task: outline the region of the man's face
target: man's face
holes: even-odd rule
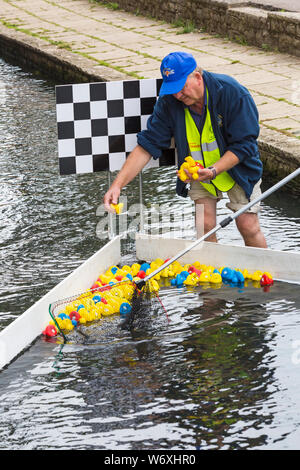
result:
[[[188,78],[182,90],[175,94],[173,94],[174,97],[185,104],[185,105],[190,106],[194,104],[203,98],[203,82],[202,77],[200,73],[196,72],[194,75]]]

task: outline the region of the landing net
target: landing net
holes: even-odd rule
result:
[[[128,315],[132,310],[132,302],[136,288],[134,283],[128,279],[111,285],[109,284],[82,292],[63,299],[59,299],[49,305],[49,313],[52,320],[45,331],[45,335],[50,336],[51,328],[55,337],[55,328],[62,336],[64,341],[68,341],[67,334],[75,328],[81,334],[85,337],[85,333],[79,327],[99,320],[104,317],[118,313],[122,316]]]

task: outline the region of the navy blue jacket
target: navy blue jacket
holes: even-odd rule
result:
[[[259,153],[257,140],[259,132],[258,112],[255,103],[248,90],[231,77],[226,75],[210,73],[204,70],[203,76],[209,95],[209,107],[214,132],[222,156],[227,150],[231,151],[239,158],[240,162],[228,172],[231,176],[244,190],[247,198],[249,199],[255,184],[262,176],[262,164]],[[155,160],[161,156],[162,150],[170,147],[171,139],[174,135],[178,156],[178,168],[182,164],[186,156],[190,154],[186,136],[184,104],[171,95],[164,95],[157,100],[153,113],[148,120],[146,129],[137,134],[138,144],[145,148]],[[178,179],[176,190],[178,195],[186,197],[187,193],[186,185]]]

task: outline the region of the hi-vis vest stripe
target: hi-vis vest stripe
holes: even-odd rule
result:
[[[191,155],[194,159],[200,161],[202,165],[206,168],[213,165],[221,157],[218,145],[212,128],[210,112],[207,105],[207,112],[205,121],[201,135],[200,134],[196,125],[187,107],[185,110],[185,119],[187,139]],[[201,183],[205,189],[214,195],[217,195],[216,188],[223,192],[226,192],[234,186],[235,182],[227,172],[223,172],[215,177],[212,183]],[[208,92],[206,89],[207,95],[207,103],[208,105]]]

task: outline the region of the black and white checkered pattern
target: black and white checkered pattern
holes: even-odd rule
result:
[[[145,79],[139,80],[104,82],[63,85],[56,87],[56,103],[58,134],[58,150],[60,174],[86,173],[106,170],[115,171],[120,169],[137,142],[136,133],[145,128],[147,121],[152,112],[157,99],[162,81],[161,79]],[[146,168],[156,167],[176,164],[175,149],[173,144],[170,149],[166,149],[162,157],[157,160],[151,159]]]

